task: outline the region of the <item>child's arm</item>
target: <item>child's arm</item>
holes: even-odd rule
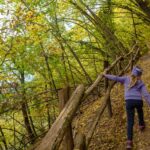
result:
[[[150,95],[147,90],[144,84],[141,89],[141,91],[142,95],[147,102],[148,102],[148,103],[150,107]]]
[[[111,80],[113,80],[117,82],[124,83],[126,79],[126,77],[125,76],[121,77],[113,75],[107,74],[103,74],[103,76]]]

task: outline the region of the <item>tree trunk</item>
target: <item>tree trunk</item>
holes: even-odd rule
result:
[[[45,63],[47,68],[49,83],[51,89],[52,89],[51,85],[53,85],[56,95],[57,95],[57,90],[53,77],[52,71],[49,64],[48,59],[48,57],[46,53],[45,52],[42,42],[40,42],[40,44],[42,51],[43,56],[45,60]]]
[[[50,130],[51,123],[51,119],[49,109],[50,109],[49,105],[50,105],[47,101],[47,97],[45,100],[46,104],[46,108],[47,116],[48,127]],[[48,91],[47,83],[45,83],[45,91]],[[46,94],[48,97],[47,93]]]
[[[62,60],[65,72],[66,83],[68,86],[69,82],[69,79],[67,71],[65,58],[64,55],[65,55],[63,51],[62,56]]]
[[[22,90],[21,88],[22,92],[21,90],[22,97],[21,108],[23,116],[26,129],[29,136],[29,138],[32,144],[34,142],[35,138],[35,136],[31,126],[30,121],[28,114],[28,106],[26,101],[25,94],[24,84],[25,82],[24,77],[24,73],[25,72],[21,73],[21,86]]]
[[[0,125],[0,131],[2,139],[3,145],[4,143],[5,150],[8,150],[6,139],[2,129]]]

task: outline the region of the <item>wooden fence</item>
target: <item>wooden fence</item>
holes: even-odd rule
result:
[[[67,137],[65,140],[64,135],[65,137],[68,132],[70,132],[69,136],[72,136],[72,137],[69,138],[70,142],[70,146],[66,146],[66,144],[63,145],[65,145],[64,150],[73,150],[71,149],[78,150],[84,150],[88,149],[88,147],[92,138],[97,125],[100,119],[110,100],[110,94],[112,89],[115,84],[115,82],[110,82],[112,83],[108,86],[107,84],[107,90],[105,86],[101,88],[105,88],[105,93],[102,105],[97,112],[96,116],[92,122],[91,127],[87,134],[81,133],[79,132],[74,138],[73,136],[71,132],[71,123],[81,103],[83,103],[90,94],[94,91],[98,89],[100,85],[98,84],[103,80],[103,76],[101,73],[89,88],[85,89],[86,88],[82,84],[77,87],[68,100],[64,94],[60,96],[62,100],[60,101],[64,101],[66,98],[66,102],[62,102],[64,103],[60,105],[62,110],[59,115],[58,117],[46,135],[42,140],[40,144],[34,149],[37,150],[56,150],[60,149],[60,144],[61,146],[62,141],[67,143]],[[124,56],[121,56],[116,59],[110,66],[105,69],[103,73],[109,72],[113,70],[117,70],[118,75],[123,75],[128,69],[132,68],[134,64],[135,64],[138,57],[139,51],[141,49],[137,48],[139,49],[133,50]]]

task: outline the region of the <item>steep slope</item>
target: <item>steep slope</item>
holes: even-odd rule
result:
[[[113,110],[113,117],[109,118],[107,114],[107,108],[99,123],[97,127],[90,145],[89,150],[123,150],[125,149],[126,137],[126,119],[125,102],[123,96],[123,86],[118,84],[117,83],[111,93],[111,98]],[[134,136],[134,146],[133,150],[150,150],[150,106],[149,108],[146,102],[144,102],[144,113],[146,125],[146,129],[143,133],[139,132],[138,125],[137,114],[135,115]],[[89,128],[91,127],[87,126],[93,121],[92,119],[97,109],[101,104],[101,100],[99,98],[98,100],[82,108],[81,107],[82,114],[75,119],[74,124],[80,128],[78,129],[85,132],[83,133],[87,133]],[[148,54],[141,58],[138,63],[143,69],[144,70],[143,79],[146,85],[150,92],[150,54]]]

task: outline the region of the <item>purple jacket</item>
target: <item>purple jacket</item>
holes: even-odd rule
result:
[[[150,106],[150,95],[147,90],[142,80],[138,80],[138,81],[133,87],[129,88],[130,80],[130,76],[123,76],[121,77],[113,75],[105,74],[107,75],[103,75],[107,78],[111,80],[113,80],[121,83],[124,84],[125,90],[125,95],[124,93],[125,100],[131,100],[129,99],[136,100],[142,100],[142,96],[143,96]]]

